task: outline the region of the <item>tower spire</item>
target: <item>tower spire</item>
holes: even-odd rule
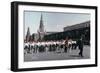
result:
[[[27,32],[26,37],[26,41],[29,42],[30,38],[30,31],[29,26]]]
[[[41,12],[40,22],[39,29],[38,35],[39,33],[39,39],[40,41],[43,40],[45,34],[43,22],[43,17]]]
[[[44,30],[43,19],[42,14],[41,12],[40,24],[39,28],[42,33]]]

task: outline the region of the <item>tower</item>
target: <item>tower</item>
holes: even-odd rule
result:
[[[27,31],[26,38],[26,42],[29,42],[30,40],[30,31],[29,26]]]
[[[39,30],[38,31],[39,39],[37,40],[42,41],[43,40],[45,33],[44,29],[43,20],[42,14],[41,13],[40,21]]]

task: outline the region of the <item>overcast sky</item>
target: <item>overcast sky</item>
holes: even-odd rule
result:
[[[25,34],[26,34],[28,26],[30,29],[30,33],[32,34],[33,33],[37,33],[38,28],[39,30],[40,21],[41,13],[43,17],[43,22],[45,30],[45,31],[50,32],[50,31],[53,32],[51,31],[57,32],[55,31],[59,32],[64,30],[62,29],[67,26],[69,26],[83,22],[90,20],[90,14],[88,14],[80,13],[82,14],[78,13],[63,13],[49,12],[40,12],[28,11],[24,11],[24,20]]]

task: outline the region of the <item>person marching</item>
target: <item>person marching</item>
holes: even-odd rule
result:
[[[66,53],[68,48],[68,37],[66,37],[65,44],[64,52]]]
[[[78,41],[78,45],[80,52],[79,51],[79,56],[83,57],[83,37],[81,35],[81,37]]]
[[[73,39],[69,38],[68,43],[68,50],[71,54],[72,44],[72,40]]]

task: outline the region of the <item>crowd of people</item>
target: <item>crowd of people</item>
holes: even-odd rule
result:
[[[72,50],[77,48],[77,45],[80,51],[79,54],[81,56],[83,56],[82,52],[83,54],[83,46],[82,39],[81,37],[78,41],[74,41],[71,39],[66,38],[65,40],[53,41],[54,40],[48,41],[38,41],[36,42],[32,41],[34,42],[29,42],[25,43],[24,48],[24,54],[33,53],[37,53],[37,52],[41,53],[46,52],[50,52],[63,53],[61,52],[66,53]]]

